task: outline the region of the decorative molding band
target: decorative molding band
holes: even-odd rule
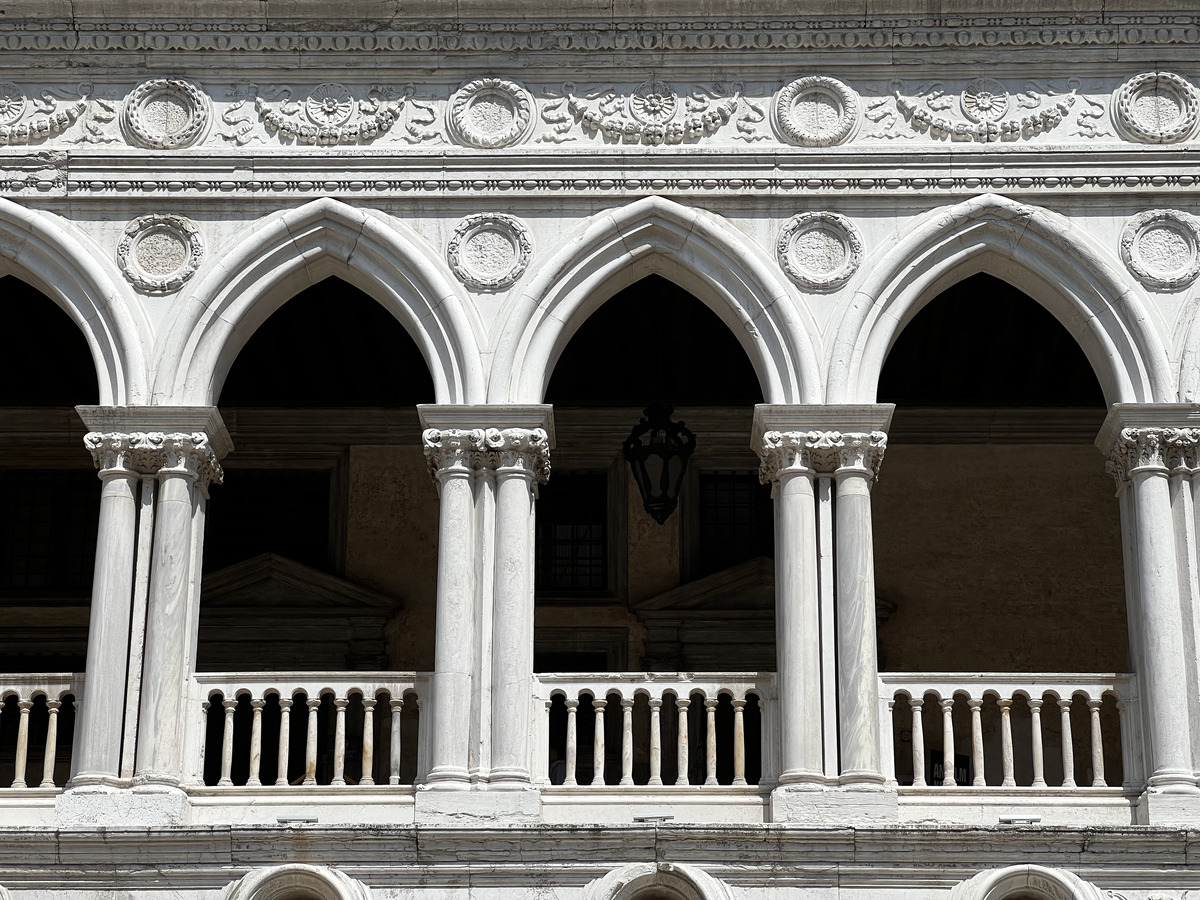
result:
[[[1148,210],[1133,216],[1124,227],[1120,241],[1120,256],[1132,274],[1147,287],[1160,290],[1177,290],[1192,284],[1200,274],[1200,220],[1189,214],[1175,210]]]
[[[791,472],[802,474],[831,476],[843,472],[864,472],[877,479],[887,444],[887,435],[881,431],[844,433],[836,431],[781,432],[768,430],[763,435],[759,450],[760,462],[759,477],[763,484],[777,481],[781,475]]]
[[[516,18],[508,21],[440,21],[436,26],[413,22],[402,28],[387,20],[378,31],[363,30],[361,20],[338,29],[329,19],[306,21],[221,20],[90,21],[78,18],[66,29],[58,21],[14,18],[0,23],[0,50],[73,53],[108,52],[178,54],[182,52],[266,52],[318,54],[399,53],[436,56],[447,53],[596,52],[616,51],[655,54],[665,51],[735,51],[749,54],[774,50],[833,53],[847,50],[855,52],[1014,47],[1069,47],[1192,46],[1200,44],[1200,16],[1178,15],[1060,15],[887,17],[779,20],[734,19],[687,22],[639,19],[560,22]]]
[[[88,432],[84,438],[85,446],[91,454],[95,464],[101,471],[124,470],[151,476],[163,472],[187,475],[205,486],[210,483],[221,484],[223,477],[223,470],[206,434],[202,432],[182,433],[144,432]]]
[[[453,472],[505,469],[525,471],[538,483],[547,483],[551,471],[549,438],[546,430],[539,428],[434,429],[429,427],[422,434],[423,451],[431,473],[438,480]]]

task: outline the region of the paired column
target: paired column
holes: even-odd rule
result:
[[[1147,424],[1174,416],[1184,417],[1192,408],[1164,407],[1116,404],[1096,443],[1109,452],[1109,471],[1115,477],[1124,515],[1133,517],[1131,529],[1137,570],[1130,584],[1137,592],[1136,615],[1130,621],[1131,657],[1139,662],[1138,678],[1147,739],[1148,789],[1159,794],[1199,794],[1193,750],[1195,676],[1192,620],[1197,599],[1191,596],[1189,571],[1197,562],[1180,556],[1180,550],[1191,545],[1177,531],[1188,526],[1174,517],[1170,473],[1186,463],[1187,453],[1194,459],[1200,430]]]
[[[537,485],[549,477],[550,407],[458,406],[421,406],[425,451],[441,495],[438,590],[432,720],[432,765],[428,780],[430,788],[462,789],[485,784],[496,789],[529,787],[534,629],[534,503]]]

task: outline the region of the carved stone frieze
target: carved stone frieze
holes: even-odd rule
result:
[[[806,432],[794,431],[785,432],[771,431],[764,432],[759,450],[760,463],[759,476],[763,484],[778,480],[781,474],[790,471],[802,474],[831,476],[840,471],[851,470],[869,472],[872,478],[877,478],[887,444],[886,434],[880,431],[847,433],[815,430]]]
[[[21,87],[11,82],[2,82],[0,86],[0,146],[18,146],[38,143],[68,130],[87,112],[93,86],[86,82],[78,86],[78,98],[63,97],[64,92],[51,88],[43,89],[38,98],[31,98]]]
[[[1178,142],[1186,139],[1194,133],[1200,113],[1200,98],[1195,87],[1186,79],[1179,75],[1167,72],[1150,72],[1136,76],[1123,84],[1114,92],[1112,106],[1116,122],[1123,135],[1134,141],[1157,144]]]
[[[275,102],[259,92],[257,86],[251,86],[247,92],[253,96],[253,105],[266,132],[285,143],[326,146],[367,143],[388,132],[401,118],[407,95],[398,95],[389,88],[371,87],[364,98],[357,99],[349,88],[340,83],[326,82],[315,86],[299,98],[291,87],[283,87],[267,92]],[[230,110],[221,119],[233,128],[233,132],[223,131],[222,136],[239,144],[249,142],[240,139],[248,134],[238,126],[244,121],[239,117],[230,118]]]
[[[773,106],[774,122],[778,132],[784,141],[801,146],[826,147],[844,143],[851,139],[858,126],[861,115],[861,102],[858,94],[841,81],[831,77],[815,75],[799,78],[789,83],[777,95]]]
[[[100,471],[125,470],[150,475],[165,471],[189,476],[203,484],[222,483],[223,470],[206,434],[202,432],[184,433],[140,432],[88,432],[84,438],[84,444]]]
[[[857,228],[848,218],[831,212],[806,212],[793,217],[782,228],[776,244],[776,253],[779,264],[792,281],[805,288],[817,291],[835,290],[849,281],[861,263],[863,252],[863,242]]]
[[[941,81],[919,87],[910,95],[903,82],[893,81],[891,91],[896,109],[914,131],[937,140],[987,143],[1026,140],[1058,128],[1069,115],[1077,100],[1079,84],[1071,80],[1064,91],[1029,82],[1022,91],[1013,95],[998,82],[991,79],[975,79],[956,96],[949,92]],[[872,105],[870,116],[873,121],[882,121],[887,115],[881,105]]]
[[[1126,224],[1121,234],[1120,251],[1122,259],[1131,272],[1146,286],[1161,290],[1175,290],[1191,285],[1200,273],[1200,220],[1186,213],[1174,210],[1148,210],[1133,216]]]
[[[188,80],[180,78],[153,78],[140,83],[125,97],[122,120],[127,137],[135,145],[151,149],[176,149],[192,146],[202,139],[210,124],[212,116],[211,101],[205,92]]]
[[[450,131],[461,143],[483,149],[508,147],[527,138],[535,117],[535,103],[533,97],[525,88],[513,81],[501,78],[485,77],[468,82],[451,96],[447,110],[447,124]]]
[[[696,142],[715,134],[732,119],[736,120],[734,140],[758,140],[756,125],[765,119],[764,109],[743,99],[741,85],[698,85],[688,96],[681,96],[665,82],[653,80],[641,84],[625,95],[611,86],[579,93],[574,83],[564,83],[561,92],[548,92],[550,102],[543,104],[542,118],[552,129],[539,137],[539,141],[557,143],[578,139],[573,130],[577,123],[586,136],[598,136],[610,143],[658,145],[674,145]]]
[[[497,290],[511,285],[523,274],[532,256],[532,243],[528,230],[520,220],[510,215],[486,213],[468,216],[458,223],[447,247],[448,261],[457,277],[466,284],[480,290]]]
[[[204,247],[200,232],[194,222],[182,216],[157,214],[139,217],[127,226],[117,249],[117,260],[123,272],[132,285],[140,291],[152,294],[164,294],[176,291],[192,277],[204,258]]]

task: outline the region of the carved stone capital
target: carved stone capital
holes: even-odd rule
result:
[[[881,431],[863,432],[815,431],[804,432],[787,432],[769,431],[764,433],[759,451],[760,461],[759,479],[764,483],[777,480],[781,474],[799,470],[814,475],[831,475],[857,471],[876,478],[886,447],[886,434]]]
[[[528,473],[536,483],[546,483],[550,473],[550,444],[547,432],[540,428],[488,428],[485,433],[485,443],[490,455],[489,463],[497,469],[516,470]]]
[[[447,429],[427,428],[422,435],[423,451],[433,477],[438,478],[456,471],[460,472],[473,470],[479,468],[479,456],[483,450],[484,440],[484,429]]]
[[[152,432],[90,432],[85,435],[84,443],[102,472],[122,469],[148,475],[165,473],[184,475],[202,484],[221,483],[223,476],[217,453],[211,445],[208,437],[204,432],[176,433]]]

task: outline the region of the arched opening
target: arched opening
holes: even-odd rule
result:
[[[556,437],[553,472],[537,501],[535,669],[539,672],[766,672],[775,670],[773,520],[769,488],[760,485],[749,438],[754,405],[763,397],[753,366],[728,326],[699,299],[661,276],[650,275],[610,297],[580,325],[557,362],[544,399],[554,406]],[[669,404],[697,438],[675,511],[660,525],[646,512],[621,446],[650,404]],[[651,708],[644,694],[633,703],[634,782],[646,783]],[[715,701],[719,731],[733,733],[733,707],[714,690],[690,703],[691,734],[703,741],[706,698]],[[610,784],[620,778],[621,699],[614,695],[608,706],[605,776]],[[664,779],[671,773],[680,698],[659,691],[650,698],[662,701]],[[551,707],[551,754],[563,755],[566,730],[565,707]],[[580,742],[595,733],[593,697],[579,697]],[[701,763],[690,779],[704,782],[702,746],[692,758]],[[750,716],[758,716],[757,696],[746,700]],[[581,774],[595,769],[590,758],[579,763]],[[719,775],[728,784],[734,775],[721,768]]]
[[[375,299],[337,278],[329,278],[290,298],[247,340],[224,382],[219,404],[236,449],[224,460],[224,484],[211,486],[207,507],[197,668],[199,672],[413,672],[433,669],[438,501],[420,446],[416,404],[435,401],[433,382],[420,351],[403,326]],[[408,745],[415,754],[416,706],[409,685],[307,683],[301,675],[290,682],[266,679],[260,684],[228,684],[209,676],[209,754],[205,780],[214,784],[222,776],[220,744],[227,703],[234,713],[233,783],[247,783],[253,702],[262,700],[264,777],[293,783],[306,777],[307,718],[318,717],[317,782],[326,784],[339,777],[333,767],[337,706],[345,706],[345,779],[352,784],[368,778],[387,784],[392,716],[401,717]],[[364,769],[362,748],[367,727],[373,728],[376,770]],[[284,722],[291,731],[289,760],[277,759]],[[414,767],[406,761],[404,775],[411,781]]]
[[[0,709],[0,787],[9,786],[19,774],[37,784],[42,781],[51,703],[60,703],[53,781],[61,786],[67,777],[74,712],[73,697],[38,688],[43,680],[22,681],[19,673],[67,673],[83,671],[85,665],[101,484],[83,443],[84,427],[73,407],[98,403],[100,394],[96,370],[86,339],[74,322],[53,300],[29,284],[11,275],[0,278],[0,303],[4,307],[5,327],[0,335],[0,623],[0,650],[5,676],[13,676]],[[27,767],[23,774],[14,771],[20,701],[31,701]]]
[[[988,274],[978,274],[949,287],[920,310],[894,342],[879,380],[878,401],[897,403],[885,463],[873,495],[880,670],[891,672],[1036,673],[1127,672],[1129,665],[1119,512],[1103,459],[1092,443],[1107,411],[1099,382],[1079,346],[1051,314],[1016,288]],[[1087,762],[1087,708],[1081,704],[1082,718],[1072,709],[1071,722],[1076,739],[1076,781],[1092,784]],[[955,746],[956,768],[970,764],[970,714],[964,702],[954,711],[965,746]],[[999,710],[994,702],[983,703],[985,739],[999,741]],[[925,702],[926,726],[938,741],[942,718],[936,702]],[[1014,734],[1028,729],[1029,707],[1021,699],[1013,704]],[[1051,697],[1043,723],[1047,740],[1053,740],[1060,713]],[[910,752],[897,749],[897,778],[912,778]],[[1117,762],[1105,773],[1109,784],[1120,784],[1119,744],[1105,750]],[[1105,745],[1118,739],[1116,727],[1106,729]],[[988,783],[999,783],[999,767],[987,773]],[[1103,715],[1116,715],[1106,700]]]

